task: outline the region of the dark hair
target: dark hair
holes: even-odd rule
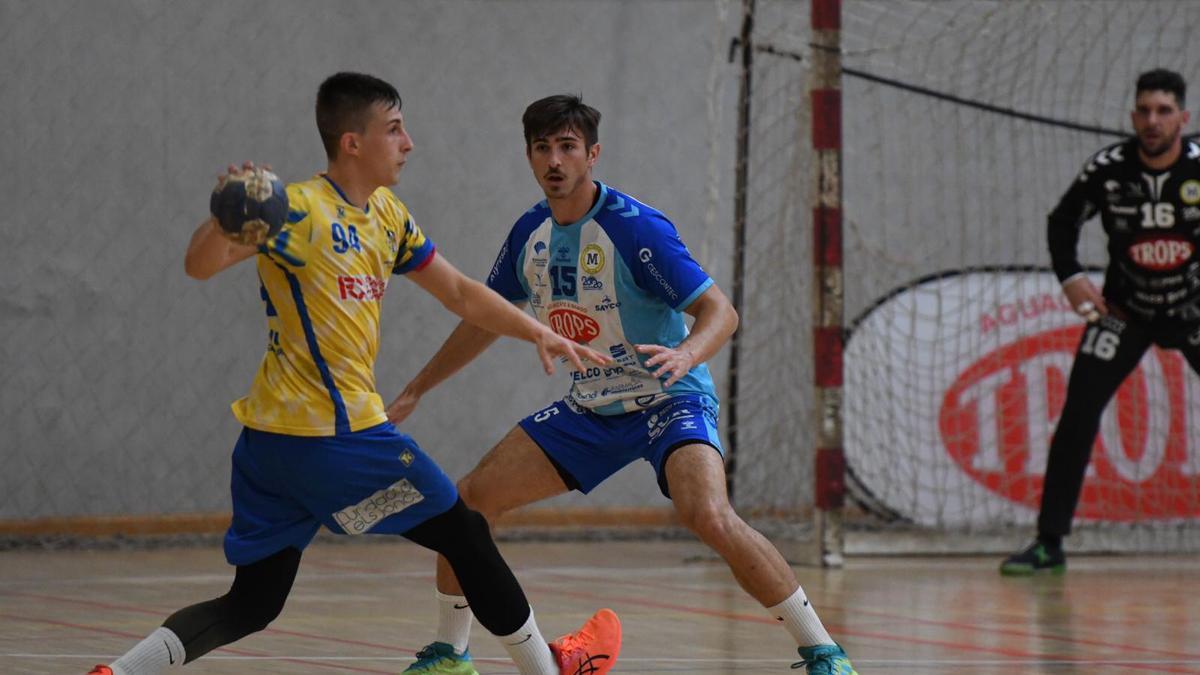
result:
[[[597,110],[583,103],[581,95],[554,95],[535,101],[526,108],[522,118],[527,152],[531,147],[531,143],[534,138],[546,137],[555,132],[570,129],[581,135],[588,149],[598,142],[598,127],[601,115]]]
[[[373,104],[381,103],[390,108],[400,109],[402,103],[399,93],[391,84],[370,75],[352,72],[339,72],[327,78],[319,87],[316,103],[316,116],[317,126],[328,158],[332,160],[336,157],[341,137],[344,133],[365,131]]]
[[[1186,87],[1185,81],[1179,73],[1161,68],[1142,73],[1138,78],[1136,84],[1136,94],[1146,91],[1163,91],[1173,93],[1180,108],[1185,107]]]

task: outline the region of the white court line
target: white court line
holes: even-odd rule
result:
[[[0,581],[0,589],[28,590],[30,586],[73,586],[97,584],[123,585],[202,584],[230,581],[232,566],[226,572],[207,574],[175,575],[84,577],[57,579],[16,579]],[[626,574],[642,578],[659,576],[664,577],[677,577],[685,571],[705,572],[709,570],[692,566],[640,568],[582,567],[554,567],[518,567],[513,569],[523,577],[550,574],[569,576],[577,576],[591,580],[604,580],[621,581]],[[308,571],[302,561],[300,578],[319,580],[410,578],[427,577],[433,575],[433,567],[424,571],[382,572],[363,571],[359,572],[324,572]]]
[[[855,659],[855,666],[928,667],[1049,666],[1200,666],[1200,660],[1192,659],[1022,659]],[[301,660],[335,662],[389,662],[406,663],[416,661],[414,656],[278,655],[258,656],[208,654],[203,657],[203,661],[256,662]],[[638,663],[653,664],[686,664],[698,666],[739,665],[772,665],[793,663],[798,659],[713,658],[657,657],[651,658],[623,657],[618,660],[621,665]],[[95,659],[114,658],[119,655],[8,653],[0,653],[0,658],[71,659]],[[511,663],[506,657],[475,655],[475,661]]]

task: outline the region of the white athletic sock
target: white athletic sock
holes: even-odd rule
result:
[[[439,616],[435,640],[441,642],[452,645],[456,653],[463,654],[468,647],[473,616],[465,596],[447,595],[435,590],[439,606]]]
[[[781,603],[768,609],[772,616],[781,621],[800,647],[808,647],[821,644],[834,644],[833,640],[824,627],[807,598],[801,586],[792,595]]]
[[[559,669],[546,641],[542,636],[535,620],[533,610],[530,608],[530,614],[524,625],[513,634],[505,636],[497,636],[515,663],[521,675],[559,675]]]
[[[179,668],[184,665],[185,655],[184,646],[176,634],[165,627],[159,627],[110,666],[116,675],[156,675],[170,668]]]

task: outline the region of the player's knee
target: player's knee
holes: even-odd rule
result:
[[[465,534],[468,534],[470,539],[477,540],[490,539],[491,537],[489,522],[482,513],[473,509],[469,508],[465,510],[462,520]]]
[[[230,610],[233,620],[245,634],[262,630],[279,616],[289,594],[301,556],[299,549],[289,547],[265,559],[251,565],[239,568],[229,592],[223,598]]]
[[[452,539],[472,541],[482,538],[490,538],[490,527],[485,517],[478,511],[470,507],[464,498],[461,504],[457,504],[445,515],[446,520],[441,524],[458,534]]]
[[[243,607],[245,613],[241,615],[241,619],[244,623],[247,634],[262,631],[272,622],[278,617],[282,609],[282,605],[275,606]]]
[[[459,480],[457,487],[460,497],[468,508],[479,514],[488,522],[494,521],[501,513],[498,507],[490,503],[488,492],[484,489],[480,488],[473,477],[469,475]]]
[[[457,512],[453,526],[455,531],[453,536],[448,538],[445,546],[440,552],[453,562],[457,560],[477,560],[489,557],[495,551],[495,545],[491,535],[490,525],[482,514],[470,508],[463,508]]]
[[[731,508],[727,505],[708,503],[694,507],[680,510],[679,514],[684,526],[706,543],[718,543],[727,540],[736,526],[738,518]]]
[[[278,617],[282,610],[287,596],[273,593],[251,592],[239,592],[239,589],[232,589],[226,597],[229,603],[232,615],[241,626],[246,635],[263,630]]]
[[[473,508],[474,497],[473,482],[469,474],[459,480],[456,485],[459,496],[469,508]]]

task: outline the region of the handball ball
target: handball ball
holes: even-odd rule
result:
[[[288,200],[284,184],[276,175],[265,169],[256,167],[250,170],[237,172],[224,177],[219,181],[210,198],[210,210],[226,236],[237,243],[247,245],[260,245],[281,229],[288,213]]]

